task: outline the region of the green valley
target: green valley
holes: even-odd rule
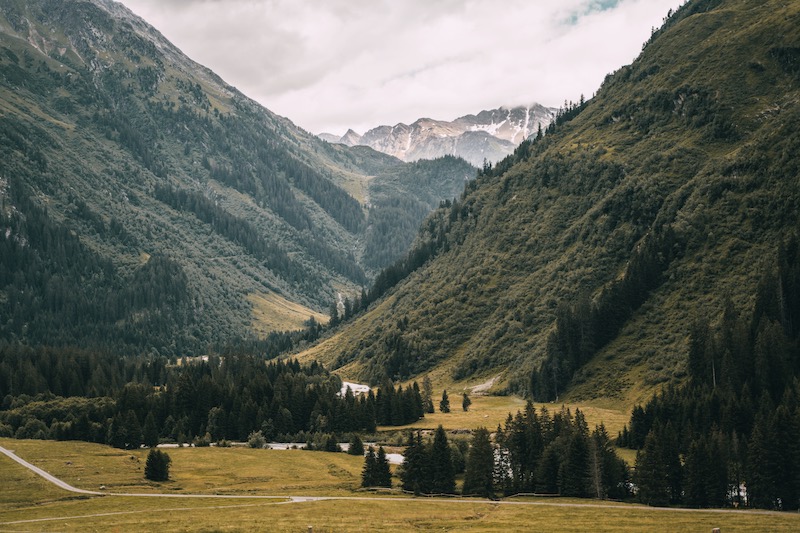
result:
[[[0,444],[31,464],[0,456],[0,484],[19,487],[0,496],[0,526],[11,529],[299,530],[405,529],[475,531],[798,530],[794,511],[800,508],[800,95],[800,3],[777,0],[690,0],[664,18],[632,63],[609,73],[593,97],[565,103],[548,127],[522,142],[508,158],[477,169],[455,156],[406,163],[367,147],[327,143],[267,109],[192,60],[124,5],[108,0],[0,0]],[[43,483],[32,464],[80,490]],[[586,13],[619,7],[592,1]],[[267,450],[270,444],[305,449]]]

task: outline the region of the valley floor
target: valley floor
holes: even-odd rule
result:
[[[724,531],[797,531],[800,527],[800,515],[759,511],[666,509],[608,502],[554,498],[509,498],[497,501],[462,498],[414,498],[392,493],[376,495],[357,491],[362,459],[344,454],[295,450],[280,451],[214,448],[180,448],[170,452],[173,458],[172,481],[159,484],[144,481],[141,471],[145,450],[125,451],[87,443],[0,439],[0,447],[15,450],[0,457],[0,531],[118,531],[141,530],[178,531],[308,531],[357,531],[368,527],[370,531],[420,530],[455,531],[704,531],[718,526]]]

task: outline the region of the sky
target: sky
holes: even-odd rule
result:
[[[192,59],[208,67],[245,94],[312,133],[326,132],[341,135],[351,128],[360,133],[377,126],[412,122],[421,117],[448,120],[487,109],[537,103],[553,107],[594,95],[606,75],[634,60],[653,29],[660,26],[669,9],[678,8],[681,0],[122,0],[123,4],[150,23]]]

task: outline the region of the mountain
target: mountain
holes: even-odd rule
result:
[[[476,171],[465,162],[451,158],[442,164],[429,187],[412,180],[413,192],[397,185],[399,176],[409,176],[412,166],[363,146],[356,149],[328,144],[254,102],[207,69],[189,59],[146,22],[111,0],[6,0],[0,3],[0,305],[0,337],[3,341],[106,348],[128,353],[187,354],[266,335],[270,331],[296,328],[311,317],[321,322],[338,293],[358,293],[384,263],[364,254],[368,241],[390,261],[405,250],[387,254],[369,216],[381,216],[382,204],[367,208],[372,189],[390,182],[405,202],[419,202],[409,219],[422,220],[421,205],[438,206],[427,195],[435,189],[449,199],[459,194]],[[412,240],[417,226],[403,234],[404,243]]]
[[[534,104],[525,107],[501,108],[461,117],[451,122],[422,118],[409,125],[401,123],[394,126],[379,126],[368,131],[362,136],[351,130],[338,139],[332,134],[322,133],[319,137],[329,142],[340,143],[349,146],[363,145],[406,161],[416,161],[422,159],[433,159],[446,155],[455,155],[480,168],[485,161],[496,162],[512,153],[516,146],[539,130],[547,127],[555,115],[555,109]]]
[[[700,317],[716,323],[724,312],[750,314],[760,282],[779,262],[787,238],[798,231],[800,122],[800,4],[775,1],[753,4],[744,0],[693,0],[669,16],[633,63],[607,76],[595,98],[562,111],[543,137],[522,143],[515,153],[481,174],[455,203],[441,208],[425,222],[416,243],[415,258],[399,264],[383,286],[388,294],[340,331],[305,354],[341,370],[350,377],[376,382],[385,377],[404,379],[434,370],[455,380],[496,378],[496,390],[525,393],[544,400],[601,398],[633,404],[657,388],[686,380],[690,326]]]

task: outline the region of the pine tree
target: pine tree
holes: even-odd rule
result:
[[[146,460],[144,474],[146,479],[153,481],[166,481],[169,477],[169,468],[171,463],[171,459],[167,453],[155,448],[151,448]]]
[[[702,438],[695,440],[690,444],[685,460],[685,505],[692,507],[707,507],[709,503],[708,496],[706,490],[706,480],[710,475],[709,460],[706,438]]]
[[[463,392],[462,404],[462,408],[464,412],[467,412],[472,402],[467,392]]]
[[[635,482],[638,487],[639,500],[648,505],[661,506],[669,504],[671,494],[668,481],[667,466],[663,460],[655,432],[651,431],[646,437],[644,448],[637,453],[635,463]]]
[[[391,487],[391,474],[389,465],[384,448],[380,445],[379,447],[375,461],[374,485],[382,487]]]
[[[421,439],[421,435],[418,431],[416,434],[409,432],[407,447],[404,453],[404,460],[400,470],[400,477],[403,490],[409,491],[418,494],[430,492],[430,464],[428,452]]]
[[[491,443],[488,430],[484,428],[478,428],[474,434],[467,458],[464,483],[462,492],[466,495],[476,495],[489,498],[494,496],[493,472],[494,468],[494,448]]]
[[[589,459],[588,440],[586,436],[580,432],[576,432],[570,437],[568,442],[565,456],[561,466],[559,487],[561,496],[584,497],[588,496],[587,485],[587,481],[589,478]]]
[[[446,434],[442,426],[440,424],[435,432],[430,454],[431,474],[431,493],[452,494],[455,490],[455,473],[453,467],[450,448]]]
[[[450,404],[446,389],[443,392],[442,398],[439,405],[439,408],[442,413],[449,413],[450,411]]]
[[[154,416],[151,410],[146,417],[142,432],[143,432],[143,441],[144,445],[151,448],[157,446],[159,441],[159,435]]]
[[[428,375],[426,374],[423,379],[422,392],[422,400],[425,413],[434,413],[433,390],[432,383]]]
[[[364,455],[364,448],[363,443],[358,434],[353,433],[353,434],[349,442],[349,445],[347,453],[351,455],[358,456]]]
[[[545,494],[557,494],[559,489],[558,485],[560,464],[560,452],[557,440],[546,446],[536,469],[536,491]]]
[[[370,446],[365,457],[365,460],[362,472],[362,487],[369,487],[376,486],[376,479],[377,459],[374,448]]]

